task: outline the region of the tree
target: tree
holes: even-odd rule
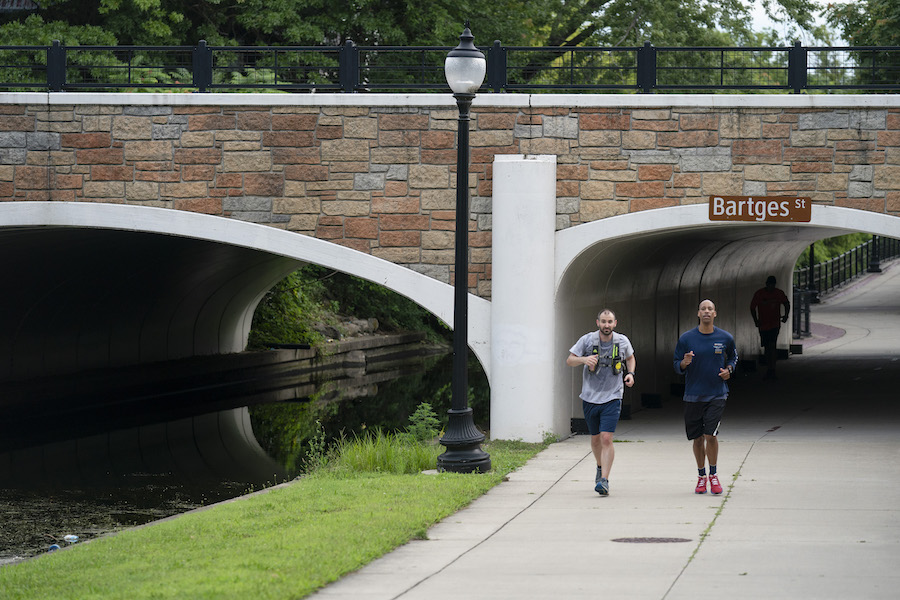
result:
[[[844,37],[851,46],[859,47],[900,45],[900,0],[865,0],[858,3],[834,4],[830,6],[825,15],[829,23],[841,29]],[[850,71],[853,78],[851,83],[873,86],[895,86],[900,72],[900,55],[894,51],[872,50],[862,48],[851,54],[855,68]]]
[[[815,242],[814,257],[816,264],[824,263],[836,257],[849,251],[858,246],[866,243],[872,239],[871,234],[859,233],[849,234],[828,238]],[[808,267],[809,263],[809,249],[807,248],[798,258],[795,267],[796,270]]]
[[[188,4],[178,0],[102,0],[98,3],[84,0],[44,0],[37,14],[46,25],[65,23],[69,28],[63,43],[72,44],[82,33],[96,27],[110,34],[120,45],[193,45],[203,38],[213,45],[338,45],[349,39],[360,45],[454,45],[463,22],[470,18],[477,43],[488,46],[496,38],[509,45],[536,46],[607,46],[640,45],[646,40],[658,45],[746,44],[754,39],[749,27],[749,9],[741,0],[568,0],[354,0],[336,3],[328,0],[196,0]],[[809,26],[814,6],[810,0],[763,0],[768,10],[803,27]],[[0,17],[0,31],[6,41],[5,28],[24,19],[9,12]]]
[[[67,40],[66,43],[72,45],[115,45],[118,41],[114,34],[103,28],[91,25],[71,25],[67,22],[56,20],[47,22],[40,15],[30,14],[24,18],[3,23],[0,15],[0,37],[3,41],[3,45],[28,45],[32,46],[43,45],[48,45],[54,40]]]
[[[178,0],[100,0],[99,6],[85,0],[44,0],[38,13],[27,18],[9,13],[0,16],[0,39],[19,44],[49,43],[49,39],[60,39],[65,46],[97,44],[128,46],[191,46],[204,39],[212,46],[339,46],[348,40],[369,48],[360,60],[362,85],[405,85],[413,82],[443,86],[443,50],[416,53],[385,50],[385,46],[453,47],[465,21],[469,20],[478,45],[488,46],[498,39],[506,46],[547,47],[555,50],[545,52],[523,51],[509,58],[511,84],[557,83],[576,74],[577,81],[566,81],[571,85],[605,83],[621,86],[634,86],[635,48],[648,41],[657,46],[760,46],[764,41],[763,34],[751,31],[749,7],[741,0],[462,0],[354,0],[336,3],[325,0],[195,0],[189,4]],[[217,68],[213,83],[262,84],[275,80],[274,65],[279,65],[279,81],[301,85],[323,84],[336,79],[336,53],[318,53],[247,56],[231,54],[213,58]],[[810,27],[813,0],[762,0],[774,18],[790,20],[800,27]],[[716,74],[703,62],[717,59],[677,52],[659,62],[685,60],[676,66],[696,66],[691,84],[702,85]],[[188,74],[166,68],[139,72],[141,85],[184,83]],[[91,81],[116,84],[115,76],[124,72],[116,61],[127,60],[119,53],[103,60],[104,69],[87,69]],[[144,51],[142,56],[127,56],[129,72],[136,66],[166,63]],[[577,52],[584,47],[626,48],[626,52]],[[729,75],[744,79],[758,69],[735,68]],[[406,73],[394,67],[406,64]],[[252,73],[243,70],[250,64]]]
[[[855,3],[831,4],[826,12],[826,16],[828,23],[842,30],[844,39],[852,46],[893,46],[900,45],[900,0],[863,0]]]

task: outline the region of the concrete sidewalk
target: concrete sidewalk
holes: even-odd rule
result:
[[[757,372],[735,378],[720,432],[720,478],[726,489],[722,496],[693,494],[696,472],[689,442],[684,438],[680,400],[669,397],[660,409],[644,409],[619,425],[610,497],[603,498],[593,492],[594,465],[587,436],[577,436],[554,444],[473,504],[430,529],[427,540],[411,542],[315,594],[316,599],[573,598],[693,599],[698,598],[897,598],[900,579],[900,412],[896,387],[900,377],[900,310],[900,276],[888,272],[818,311],[847,334],[779,364],[779,382],[763,382]]]

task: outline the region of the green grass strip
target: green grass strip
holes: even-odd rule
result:
[[[5,600],[76,599],[243,599],[247,598],[281,600],[301,598],[410,540],[423,537],[429,527],[472,502],[543,448],[544,444],[491,444],[493,470],[486,474],[463,474],[411,475],[368,473],[354,475],[323,471],[278,488],[144,527],[125,531],[21,563],[0,568],[0,589]]]

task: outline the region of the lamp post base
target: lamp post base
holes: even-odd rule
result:
[[[437,471],[442,472],[449,472],[466,473],[477,472],[481,473],[489,471],[491,467],[490,455],[481,449],[480,445],[486,437],[474,425],[471,408],[466,408],[461,410],[451,409],[447,412],[449,416],[447,431],[439,442],[447,449],[437,458]]]

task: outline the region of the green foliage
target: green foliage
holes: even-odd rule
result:
[[[340,441],[334,451],[333,468],[338,471],[357,473],[369,472],[378,473],[413,474],[430,469],[434,469],[442,447],[435,444],[426,444],[417,441],[404,434],[386,433],[379,429],[374,432],[367,432],[362,436],[356,436],[352,439]]]
[[[292,476],[305,472],[310,441],[319,434],[319,426],[324,432],[328,449],[336,445],[347,431],[364,432],[368,429],[382,429],[408,438],[433,439],[446,421],[446,412],[450,407],[451,355],[432,358],[421,370],[378,385],[377,396],[342,398],[339,391],[333,391],[328,385],[320,387],[315,397],[303,402],[283,402],[265,405],[254,405],[249,408],[253,431],[262,448]],[[484,373],[473,359],[469,369],[469,406],[473,409],[477,426],[484,428],[489,410],[489,387]],[[428,438],[432,426],[438,431]],[[432,422],[429,417],[435,418],[439,423]],[[426,403],[432,412],[424,408]]]
[[[125,43],[139,45],[179,45],[188,31],[191,24],[182,11],[184,4],[154,0],[101,0],[98,10],[100,16],[104,21],[104,26],[115,32],[121,40],[133,40]]]
[[[283,279],[266,294],[255,312],[248,344],[248,349],[261,349],[276,344],[292,343],[318,345],[324,341],[324,337],[312,328],[317,322],[334,323],[337,313],[377,319],[381,329],[388,331],[424,331],[432,341],[449,339],[451,332],[439,319],[412,301],[382,286],[351,276],[313,265],[308,265]]]
[[[306,473],[313,473],[326,469],[349,473],[379,473],[412,474],[435,468],[438,456],[443,449],[433,441],[440,431],[440,422],[428,402],[422,402],[409,418],[410,423],[405,432],[386,432],[379,427],[348,439],[341,437],[329,448],[321,421],[316,420],[316,432],[308,442]]]
[[[39,14],[31,14],[21,20],[13,20],[3,23],[4,19],[0,15],[0,33],[3,45],[50,45],[53,40],[60,40],[67,45],[115,45],[117,40],[114,34],[104,28],[88,24],[76,25],[61,21],[45,21]],[[10,15],[4,15],[8,19]]]
[[[327,462],[328,451],[334,440],[327,433],[333,422],[339,403],[321,402],[320,400],[328,386],[321,386],[311,398],[301,402],[285,402],[254,405],[249,407],[253,431],[262,448],[291,476],[295,476],[306,471],[311,462],[314,467]]]
[[[825,262],[848,251],[857,246],[871,240],[872,235],[864,233],[855,233],[829,238],[815,242],[814,247],[814,259],[816,264]],[[806,268],[809,264],[809,247],[801,255],[796,262],[795,269]]]
[[[316,320],[324,318],[326,310],[320,305],[324,289],[315,277],[310,277],[305,274],[305,268],[293,273],[274,286],[264,297],[255,311],[248,343],[248,349],[262,349],[274,344],[303,344],[318,345],[324,341],[323,336],[312,329]]]
[[[851,46],[893,46],[900,45],[900,0],[862,0],[857,2],[836,3],[830,4],[826,12],[828,23],[841,29],[844,37]]]
[[[381,329],[391,331],[425,331],[431,339],[448,339],[450,331],[439,319],[413,301],[382,286],[363,279],[321,267],[310,265],[304,269],[303,275],[316,281],[322,290],[321,299],[329,302],[333,310],[345,314],[377,318]]]
[[[727,46],[760,44],[760,32],[751,32],[749,6],[741,0],[549,0],[474,0],[452,3],[429,0],[358,0],[350,4],[323,0],[199,0],[187,4],[177,0],[102,0],[97,11],[82,0],[50,0],[42,3],[37,15],[24,19],[33,35],[12,34],[24,18],[14,13],[0,14],[0,38],[7,43],[35,43],[39,40],[59,39],[66,45],[89,43],[90,32],[102,32],[106,44],[135,45],[193,45],[204,38],[211,46],[337,46],[350,39],[362,46],[454,46],[464,23],[469,18],[476,43],[484,47],[499,39],[508,46],[546,46],[563,48],[640,46],[647,40],[658,46]],[[772,16],[803,28],[811,27],[814,5],[811,0],[765,0],[763,4]],[[528,58],[534,68],[519,74],[521,78],[548,77],[542,70],[560,59],[556,54]],[[298,83],[317,83],[317,68],[300,68],[285,78]],[[616,60],[588,71],[589,83],[621,69]],[[239,70],[232,76],[257,81],[270,75],[250,75]],[[439,80],[443,53],[439,51],[434,73]],[[365,60],[366,65],[375,65],[381,59],[376,52]],[[327,70],[333,69],[333,59],[316,62]],[[581,56],[569,65],[578,70]],[[382,53],[389,61],[397,62],[389,53]]]
[[[440,433],[441,428],[441,424],[432,408],[431,404],[426,402],[422,402],[410,417],[410,425],[407,429],[408,434],[417,442],[426,442],[433,441],[436,436]]]
[[[307,442],[308,447],[305,462],[306,472],[312,472],[326,467],[329,461],[329,455],[326,436],[320,420],[316,420],[314,433]]]
[[[233,92],[273,92],[275,86],[311,86],[333,84],[339,79],[337,52],[325,50],[318,52],[307,51],[295,52],[287,47],[246,49],[238,53],[222,50],[212,50],[213,66],[213,83],[247,87],[228,89]]]
[[[22,20],[3,23],[0,13],[0,37],[3,45],[18,46],[49,46],[53,40],[66,40],[71,46],[88,45],[114,45],[117,41],[112,34],[101,28],[89,25],[71,26],[62,22],[45,22],[39,15],[31,14]],[[42,49],[36,51],[24,50],[0,50],[0,81],[22,84],[34,83],[36,88],[42,87],[46,81],[47,52]],[[74,51],[68,56],[69,71],[76,71],[89,64],[95,64],[98,57],[87,58]]]
[[[829,5],[826,15],[829,24],[840,28],[849,45],[857,47],[878,46],[900,46],[900,0],[865,0],[860,2],[835,3]],[[900,55],[896,52],[888,52],[862,49],[849,53],[853,68],[844,72],[843,79],[850,84],[877,85],[897,85],[897,74],[900,69]]]
[[[285,486],[144,527],[122,532],[18,564],[0,567],[0,585],[4,600],[115,599],[215,598],[219,600],[301,598],[415,538],[422,539],[429,527],[471,503],[544,448],[538,444],[491,444],[484,446],[492,455],[492,472],[481,474],[406,475],[343,473],[321,471]]]

